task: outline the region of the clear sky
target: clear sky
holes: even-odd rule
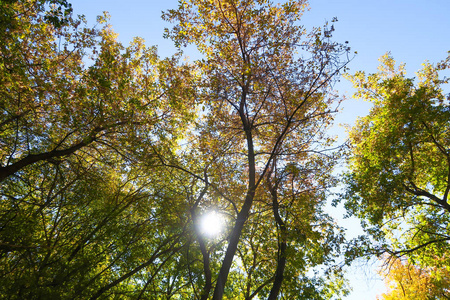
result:
[[[335,26],[334,39],[340,42],[348,41],[353,50],[359,52],[350,64],[350,73],[361,70],[371,73],[376,72],[379,57],[389,51],[397,61],[406,63],[406,71],[412,77],[424,61],[437,62],[445,58],[450,50],[450,0],[310,0],[310,10],[303,15],[303,24],[308,28],[322,25],[336,16],[339,21]],[[170,56],[174,51],[171,41],[162,38],[164,28],[171,26],[161,20],[161,11],[177,7],[177,0],[128,0],[124,1],[104,0],[70,0],[76,14],[84,14],[91,25],[95,24],[96,16],[107,10],[110,14],[112,27],[119,35],[119,40],[126,45],[135,35],[144,38],[148,45],[158,45],[160,57]],[[353,292],[346,300],[374,300],[384,289],[383,283],[376,276],[371,265],[355,265],[351,268],[348,276],[353,287]],[[353,124],[356,117],[366,115],[370,105],[359,100],[349,99],[344,105],[337,122]],[[340,93],[350,98],[353,91],[349,83],[343,79],[336,87]],[[343,224],[348,227],[351,234],[357,233],[358,222],[351,220]],[[337,217],[344,212],[338,209],[335,213]]]

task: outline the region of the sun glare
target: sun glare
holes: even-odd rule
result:
[[[222,230],[224,221],[223,216],[213,211],[212,212],[208,212],[204,214],[201,218],[200,225],[200,229],[203,234],[209,237],[213,237],[218,235]]]

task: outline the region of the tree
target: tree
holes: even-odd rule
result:
[[[160,60],[154,47],[146,47],[138,37],[127,48],[119,43],[105,16],[99,18],[100,30],[86,28],[82,18],[74,19],[66,1],[2,1],[2,32],[0,75],[0,297],[11,299],[69,299],[144,298],[221,299],[330,299],[346,293],[342,272],[335,263],[344,233],[322,209],[330,188],[337,182],[332,173],[337,154],[330,150],[333,140],[325,135],[341,100],[330,92],[335,78],[346,65],[348,48],[331,41],[333,26],[313,29],[309,34],[298,23],[306,3],[298,0],[276,5],[266,1],[200,1],[182,2],[178,10],[169,11],[164,17],[177,23],[167,34],[178,44],[195,43],[205,59],[189,64],[180,63],[180,55]],[[212,209],[226,217],[228,225],[221,236],[205,237],[198,226],[203,214]]]
[[[444,92],[444,85],[448,83],[448,79],[439,79],[439,72],[449,69],[449,58],[436,65],[425,63],[423,69],[417,73],[418,82],[406,77],[403,64],[397,68],[392,57],[387,54],[382,58],[378,73],[367,76],[362,72],[358,72],[349,78],[357,89],[356,97],[361,97],[371,102],[373,106],[368,115],[358,120],[355,126],[350,132],[350,143],[349,170],[345,178],[346,183],[345,204],[349,214],[359,217],[373,244],[369,247],[378,254],[385,252],[399,256],[405,255],[424,268],[435,266],[435,257],[448,257],[450,234],[447,224],[450,216],[450,207],[448,200],[450,181],[449,97]]]
[[[298,23],[306,5],[306,1],[289,1],[275,6],[269,1],[240,0],[218,1],[192,1],[181,1],[178,10],[170,10],[162,17],[176,24],[166,34],[180,46],[194,43],[204,58],[197,63],[202,73],[198,96],[202,110],[197,121],[197,127],[188,144],[196,158],[196,170],[188,167],[194,164],[171,158],[161,158],[165,165],[184,170],[200,181],[206,190],[198,189],[198,206],[213,206],[229,216],[230,230],[227,234],[227,246],[220,246],[219,271],[207,267],[211,250],[203,251],[205,284],[200,297],[205,300],[214,288],[212,299],[267,297],[274,300],[278,297],[315,299],[317,290],[331,285],[321,279],[309,281],[306,274],[309,268],[326,262],[338,248],[339,233],[335,236],[335,227],[321,209],[327,188],[334,184],[330,172],[334,156],[321,152],[332,142],[324,137],[324,131],[331,123],[337,98],[329,93],[333,80],[347,64],[339,59],[348,51],[347,47],[329,41],[334,26],[315,29],[308,34]],[[228,280],[242,283],[241,294],[228,290],[226,284]],[[294,254],[297,250],[301,253],[297,261]],[[211,282],[211,276],[215,276],[215,282]],[[325,292],[320,297],[328,298]],[[204,242],[199,239],[200,248]]]
[[[413,265],[407,261],[395,258],[391,260],[387,259],[385,265],[380,271],[381,274],[385,276],[385,281],[388,288],[388,292],[381,295],[380,300],[415,299],[447,299],[450,297],[448,288],[450,283],[449,271],[447,266],[433,267],[422,269]],[[440,257],[435,259],[439,261]]]
[[[183,68],[175,69],[176,60],[159,61],[154,47],[146,47],[141,39],[137,39],[126,49],[116,41],[117,36],[107,25],[100,31],[81,27],[84,20],[74,20],[67,15],[65,21],[57,26],[43,22],[48,14],[40,1],[20,1],[9,5],[16,13],[7,24],[12,24],[2,36],[1,97],[2,118],[1,123],[0,182],[14,175],[20,175],[20,171],[30,165],[45,161],[54,161],[86,148],[102,152],[98,148],[107,146],[125,151],[123,136],[132,134],[138,139],[147,137],[143,134],[136,136],[138,132],[152,131],[158,124],[175,137],[178,127],[168,125],[175,120],[168,108],[182,105],[176,93],[186,90],[174,88],[184,80]],[[141,126],[141,131],[127,132],[137,126]],[[170,85],[172,95],[166,91]],[[100,17],[100,22],[107,21]]]
[[[86,28],[83,19],[74,19],[70,12],[46,6],[56,1],[9,1],[1,4],[2,20],[0,62],[0,298],[17,299],[92,299],[112,294],[138,295],[159,276],[158,271],[171,260],[180,248],[180,241],[186,231],[185,220],[180,212],[187,210],[178,195],[168,188],[164,180],[170,182],[171,174],[158,167],[149,148],[174,148],[186,122],[192,117],[188,100],[192,91],[189,84],[193,77],[188,66],[180,64],[177,57],[160,60],[154,47],[146,47],[141,39],[136,38],[129,47],[122,46],[103,16],[99,18],[100,30]]]

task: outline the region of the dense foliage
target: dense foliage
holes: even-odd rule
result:
[[[328,190],[337,181],[331,174],[337,155],[326,150],[334,142],[325,135],[340,100],[331,93],[331,85],[345,65],[348,48],[330,40],[333,27],[317,28],[308,33],[298,22],[307,4],[303,1],[290,1],[277,5],[262,0],[182,1],[178,9],[166,12],[164,18],[176,24],[167,34],[178,45],[195,44],[204,58],[191,64],[180,63],[179,55],[165,59],[158,58],[155,47],[147,47],[138,37],[127,47],[119,43],[105,16],[98,19],[99,29],[87,28],[82,17],[74,19],[67,1],[1,0],[0,90],[0,298],[15,299],[223,299],[332,299],[346,293],[342,271],[334,264],[344,238],[342,231],[323,210]],[[202,214],[212,210],[225,217],[227,225],[221,236],[205,237],[198,226]]]
[[[326,271],[331,280],[327,282],[320,278],[307,278],[310,266],[326,264],[338,248],[342,238],[330,219],[321,210],[327,188],[334,184],[330,169],[335,162],[333,155],[320,152],[332,142],[323,135],[332,120],[338,100],[328,92],[333,79],[346,64],[339,61],[348,48],[330,41],[332,29],[315,29],[309,33],[297,24],[305,7],[304,1],[288,1],[284,4],[275,6],[266,1],[192,1],[181,3],[178,10],[169,11],[164,17],[175,24],[174,30],[166,32],[178,45],[195,44],[205,58],[197,63],[203,74],[198,96],[205,113],[197,123],[198,136],[192,136],[190,145],[200,156],[204,185],[208,191],[203,198],[217,199],[214,206],[230,215],[230,235],[224,256],[220,260],[216,284],[214,288],[213,299],[221,299],[227,292],[225,285],[229,276],[233,277],[233,283],[242,282],[241,294],[228,294],[228,298],[252,298],[256,295],[274,300],[280,292],[284,297],[309,299],[325,297],[339,285],[340,272]],[[206,298],[212,285],[206,281],[202,294]],[[244,269],[237,273],[240,261]],[[237,254],[239,261],[233,259]]]
[[[383,56],[378,73],[367,75],[361,71],[349,77],[357,90],[356,96],[372,102],[372,110],[351,129],[343,200],[348,213],[361,219],[366,234],[346,246],[346,260],[340,257],[345,240],[343,230],[322,210],[331,189],[338,182],[332,173],[340,154],[330,150],[334,141],[326,135],[341,99],[331,92],[333,84],[348,62],[348,47],[332,41],[333,24],[307,31],[299,22],[307,4],[305,0],[288,0],[278,5],[266,0],[180,0],[179,7],[163,13],[163,18],[174,25],[164,33],[181,49],[179,54],[163,59],[139,37],[128,46],[121,45],[108,22],[107,14],[98,18],[97,27],[88,28],[83,17],[73,17],[71,4],[64,0],[0,0],[0,213],[0,298],[21,299],[336,299],[347,293],[341,265],[360,255],[381,255],[386,267],[382,270],[390,289],[381,299],[448,299],[449,276],[450,110],[445,74],[450,69],[450,57],[435,65],[426,63],[415,78],[407,78],[403,65],[396,67],[391,55]],[[207,236],[201,226],[203,217],[212,212],[226,224],[220,235]],[[202,58],[191,63],[181,62],[182,47],[194,44]]]
[[[378,73],[367,76],[361,71],[350,77],[358,91],[356,96],[364,98],[374,104],[368,116],[361,118],[350,132],[351,148],[349,160],[349,170],[346,176],[346,184],[345,205],[349,213],[360,218],[370,238],[363,242],[368,252],[377,254],[386,253],[395,256],[405,256],[420,268],[436,267],[440,270],[448,270],[450,253],[450,233],[449,229],[450,207],[448,200],[450,189],[450,116],[449,97],[445,90],[448,79],[442,79],[441,73],[449,69],[449,59],[435,65],[427,63],[417,74],[418,83],[414,78],[407,78],[403,66],[396,68],[392,57],[385,55],[381,60],[381,65]]]
[[[193,89],[187,87],[192,77],[186,66],[179,64],[176,58],[161,60],[157,57],[155,48],[147,48],[139,38],[126,48],[116,41],[116,34],[106,25],[98,30],[85,28],[83,19],[74,19],[69,13],[57,20],[45,18],[53,12],[45,3],[33,1],[15,1],[2,4],[2,25],[7,29],[1,32],[0,96],[1,110],[0,135],[0,196],[0,273],[0,298],[19,299],[66,299],[107,297],[110,293],[139,294],[137,287],[141,287],[180,246],[181,235],[186,229],[183,217],[172,213],[178,208],[165,202],[169,196],[180,207],[184,203],[175,201],[176,195],[166,181],[170,179],[170,172],[158,168],[147,149],[175,146],[185,123],[193,116],[188,102]]]
[[[380,300],[437,299],[448,299],[450,296],[450,292],[449,288],[450,284],[450,274],[448,270],[445,266],[438,267],[434,266],[425,268],[420,268],[413,265],[404,260],[398,259],[387,259],[380,273],[384,276],[388,289],[387,293],[382,294]],[[436,256],[436,262],[442,260]]]

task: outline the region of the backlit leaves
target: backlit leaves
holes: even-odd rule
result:
[[[2,14],[1,48],[0,81],[0,225],[0,294],[11,299],[35,298],[92,299],[115,297],[136,298],[250,299],[254,298],[331,299],[347,293],[341,271],[336,263],[344,233],[322,209],[330,190],[337,182],[332,174],[338,155],[327,149],[334,143],[326,134],[340,101],[330,90],[335,78],[346,65],[347,47],[331,41],[332,26],[306,31],[299,23],[306,1],[288,1],[277,5],[263,0],[221,1],[181,1],[178,9],[166,12],[163,17],[175,24],[166,34],[178,45],[195,44],[203,58],[192,63],[181,63],[181,53],[166,59],[158,58],[156,47],[148,47],[142,39],[135,38],[129,46],[122,45],[109,24],[107,14],[98,18],[98,29],[87,28],[83,18],[74,18],[66,1],[8,1]],[[203,236],[198,227],[200,215],[213,208],[229,221],[222,234],[213,238]]]
[[[379,72],[367,76],[361,72],[349,77],[358,90],[356,96],[372,102],[373,106],[368,116],[361,118],[350,132],[350,149],[349,166],[350,170],[346,175],[347,188],[345,196],[347,211],[361,219],[367,231],[379,244],[374,245],[376,252],[388,252],[395,255],[406,255],[423,266],[430,267],[434,265],[432,257],[439,257],[448,253],[449,232],[447,227],[450,209],[448,202],[450,165],[449,152],[449,125],[450,113],[448,99],[444,93],[446,81],[439,78],[439,72],[448,68],[445,62],[435,65],[426,63],[418,74],[418,82],[406,77],[403,65],[396,69],[394,59],[388,55],[382,57]]]
[[[380,300],[399,299],[448,299],[449,293],[448,287],[450,283],[449,271],[446,266],[420,268],[415,266],[407,261],[398,259],[394,259],[390,260],[386,260],[385,266],[381,269],[380,273],[384,275],[386,284],[388,288],[388,292],[381,295]],[[439,257],[435,261],[440,262]]]

